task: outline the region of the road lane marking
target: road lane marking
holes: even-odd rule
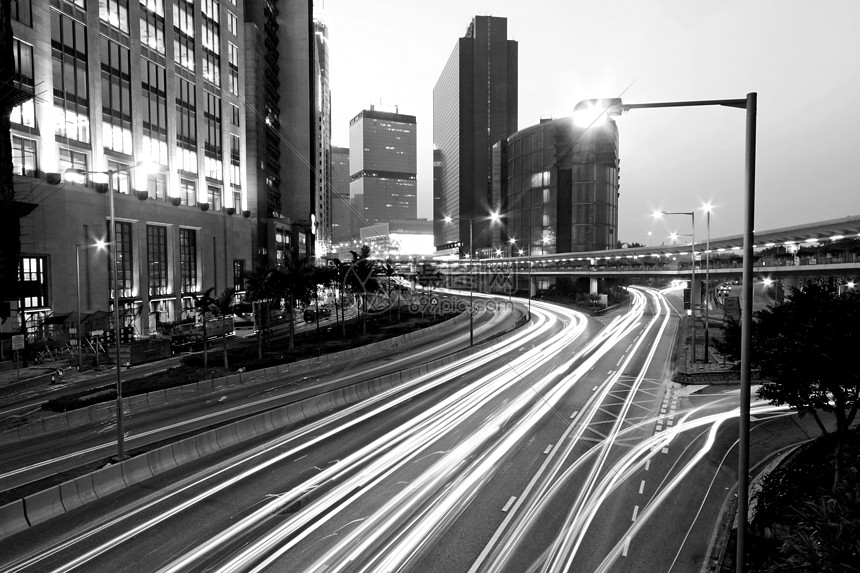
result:
[[[505,505],[502,509],[503,512],[507,513],[510,508],[516,500],[516,496],[512,496]]]
[[[598,387],[599,386],[594,386],[592,389],[592,391],[595,391]]]
[[[664,448],[660,451],[664,454],[668,454],[668,448]]]
[[[633,346],[632,342],[627,348],[625,351],[625,354],[630,351],[630,350]]]
[[[645,484],[645,480],[642,480],[640,484],[639,490],[638,493],[641,494],[643,493]]]
[[[645,467],[645,469],[647,472],[650,468],[650,463],[651,459],[650,458],[646,460]]]
[[[547,454],[552,450],[553,446],[552,444],[551,444],[547,446],[547,447],[543,453],[546,454]]]
[[[628,552],[631,538],[632,537],[628,536],[625,541],[622,552],[622,556],[626,557]]]
[[[616,366],[619,366],[621,363],[625,358],[625,357],[626,356],[622,355],[618,362],[617,361]]]
[[[635,504],[631,521],[636,521],[638,514],[639,506]]]
[[[571,419],[575,418],[578,413],[578,409],[577,411],[575,411],[571,414],[570,419]]]

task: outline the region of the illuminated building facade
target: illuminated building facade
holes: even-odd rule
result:
[[[143,337],[156,331],[160,325],[194,316],[193,296],[211,287],[244,289],[244,273],[253,263],[252,241],[258,213],[256,190],[247,180],[244,5],[242,0],[106,0],[20,0],[14,4],[12,24],[17,75],[35,87],[38,97],[14,108],[11,119],[15,195],[38,207],[22,220],[19,280],[24,289],[17,303],[18,322],[6,321],[3,330],[24,327],[31,343],[76,321],[76,287],[81,287],[81,315],[119,308],[122,322]],[[114,237],[109,247],[118,249],[118,293],[112,293],[108,251],[95,245]],[[116,228],[110,230],[108,188],[114,188]],[[152,160],[155,169],[147,173],[137,163]],[[109,183],[105,171],[115,173]]]

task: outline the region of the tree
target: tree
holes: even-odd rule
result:
[[[251,301],[253,305],[257,330],[258,359],[262,359],[262,336],[264,331],[267,339],[269,334],[269,305],[274,296],[272,289],[271,279],[273,270],[268,268],[268,261],[264,258],[254,271],[245,273],[246,285],[246,298]]]
[[[288,350],[294,350],[295,338],[294,310],[297,300],[306,304],[310,303],[311,291],[313,282],[311,278],[312,271],[308,266],[306,258],[296,262],[288,260],[283,268],[272,271],[269,278],[270,287],[276,298],[282,298],[287,301],[288,321],[289,327]]]
[[[233,301],[235,294],[235,288],[230,287],[223,290],[213,302],[212,310],[215,315],[221,317],[222,335],[223,363],[225,369],[229,368],[227,348],[226,325],[226,316],[232,313]]]
[[[379,291],[379,285],[374,276],[376,272],[376,261],[370,258],[370,247],[363,244],[359,252],[353,251],[349,251],[354,259],[345,273],[344,282],[345,286],[349,286],[352,291],[358,296],[361,301],[360,307],[362,307],[362,323],[363,335],[366,335],[366,318],[368,301],[367,297],[368,293]]]
[[[832,414],[836,422],[835,440],[836,444],[834,483],[840,482],[844,462],[843,453],[850,426],[855,419],[860,401],[860,370],[857,363],[857,352],[860,347],[860,335],[856,327],[860,320],[860,294],[854,292],[840,295],[834,287],[811,285],[803,290],[795,289],[785,301],[755,314],[751,362],[759,367],[764,381],[757,394],[775,405],[787,404],[801,416],[812,415],[824,435],[829,433],[819,416],[821,412]]]
[[[399,286],[394,279],[397,275],[397,268],[390,258],[382,262],[380,266],[380,271],[386,278],[389,300],[388,305],[389,323],[392,323],[392,315],[391,310],[394,303],[392,299],[392,293],[395,293],[394,296],[398,297],[398,322],[400,319]]]
[[[203,340],[203,351],[204,369],[208,367],[208,343],[206,315],[212,312],[216,300],[211,295],[215,287],[211,287],[199,295],[192,294],[195,309],[202,320]]]
[[[729,317],[726,317],[721,328],[722,336],[714,339],[710,342],[716,350],[728,360],[737,363],[740,359],[741,333],[741,326],[740,322]]]

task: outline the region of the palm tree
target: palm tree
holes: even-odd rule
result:
[[[362,318],[362,323],[363,335],[366,335],[367,293],[379,291],[379,286],[378,282],[374,277],[376,270],[376,261],[370,259],[370,247],[363,244],[359,252],[354,251],[350,251],[353,258],[352,263],[345,274],[345,282],[359,297],[362,302],[361,307],[363,307]]]
[[[229,368],[228,360],[226,331],[225,327],[226,317],[232,312],[233,302],[235,291],[235,287],[230,287],[223,290],[214,301],[212,309],[215,315],[221,316],[223,360],[225,369]]]
[[[270,287],[276,298],[286,299],[288,308],[289,322],[289,337],[288,350],[294,349],[295,328],[293,310],[297,300],[306,304],[310,302],[311,284],[310,275],[311,271],[306,258],[296,262],[289,259],[282,269],[272,270],[269,279]]]
[[[273,271],[268,268],[268,263],[264,258],[254,271],[245,274],[246,284],[246,296],[253,304],[257,331],[256,335],[258,350],[258,359],[262,359],[262,337],[264,329],[267,340],[269,336],[269,305],[273,297],[271,278]]]
[[[400,295],[399,293],[400,285],[394,282],[394,278],[397,274],[397,268],[390,258],[384,261],[380,267],[382,272],[387,278],[389,305],[389,323],[392,323],[391,307],[394,303],[392,300],[392,293],[396,292],[398,311],[398,322],[400,322]]]
[[[199,295],[192,294],[195,309],[202,320],[203,332],[204,369],[208,367],[208,341],[206,319],[207,313],[211,313],[215,304],[215,300],[211,295],[215,287],[211,287]]]

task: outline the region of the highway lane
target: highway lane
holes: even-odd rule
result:
[[[131,451],[191,432],[198,431],[328,390],[397,371],[433,360],[468,347],[468,321],[461,322],[429,338],[404,344],[383,354],[372,355],[346,363],[337,363],[322,356],[319,369],[283,375],[260,384],[251,384],[223,389],[217,392],[142,412],[126,413],[126,449]],[[0,446],[0,457],[4,462],[0,475],[0,491],[5,491],[109,457],[115,450],[115,423],[112,419],[63,432],[39,436],[20,442]],[[476,343],[492,337],[510,326],[523,312],[503,306],[500,312],[481,311],[475,315]]]
[[[607,328],[539,302],[533,304],[534,325],[515,340],[472,363],[455,366],[370,402],[281,435],[281,439],[175,481],[117,496],[110,512],[83,520],[68,517],[32,530],[41,540],[17,555],[34,559],[19,564],[47,570],[164,570],[322,570],[355,571],[396,570],[435,571],[499,570],[522,571],[687,571],[708,539],[715,512],[733,476],[722,465],[734,444],[728,431],[738,399],[730,393],[679,392],[666,379],[674,321],[662,294],[646,289],[636,292],[629,313],[607,321]],[[790,422],[781,410],[755,403],[756,429]]]
[[[212,491],[201,493],[201,498],[175,513],[170,509],[161,509],[166,505],[175,508],[173,497],[157,503],[162,506],[133,514],[146,520],[142,513],[155,512],[154,522],[140,530],[136,528],[129,539],[112,538],[105,543],[103,551],[96,547],[95,553],[84,560],[86,570],[100,570],[103,558],[112,564],[104,568],[123,568],[123,563],[134,563],[135,547],[147,548],[145,537],[155,536],[160,558],[168,558],[172,553],[167,548],[178,544],[184,548],[190,545],[195,529],[207,529],[206,524],[213,523],[224,532],[235,519],[230,512],[218,521],[193,513],[215,506],[232,505],[234,500],[248,499],[247,505],[241,505],[247,512],[261,503],[261,492],[289,492],[288,497],[280,496],[267,501],[263,507],[253,513],[252,526],[257,529],[278,508],[292,503],[306,492],[313,491],[322,497],[322,485],[330,483],[333,475],[345,481],[356,479],[355,472],[365,468],[378,468],[381,459],[388,464],[391,456],[402,456],[404,452],[414,452],[416,447],[410,432],[395,430],[396,438],[386,437],[378,444],[367,446],[357,455],[353,443],[357,436],[374,435],[380,427],[384,429],[390,422],[397,426],[403,423],[403,418],[388,414],[399,407],[406,408],[406,420],[411,420],[413,428],[426,438],[433,435],[437,412],[427,407],[438,402],[440,397],[435,395],[422,400],[423,395],[434,391],[457,394],[452,404],[465,403],[458,411],[461,416],[475,406],[464,398],[475,393],[472,382],[466,375],[474,366],[468,359],[440,374],[425,377],[406,388],[367,402],[360,407],[349,409],[347,413],[328,417],[309,431],[326,428],[331,435],[344,436],[345,450],[329,454],[335,457],[327,463],[315,463],[314,467],[326,469],[322,475],[313,476],[305,483],[293,484],[282,481],[300,478],[309,468],[271,470],[271,465],[284,464],[292,457],[316,456],[329,450],[317,450],[312,447],[319,440],[331,439],[323,435],[309,441],[306,433],[288,432],[281,443],[273,445],[274,451],[282,452],[293,441],[295,450],[263,457],[254,453],[253,467],[247,470],[248,475],[235,484],[217,484]],[[67,552],[80,553],[80,547],[99,541],[108,530],[123,530],[132,519],[127,511],[122,511],[123,517],[92,535],[76,536],[57,553],[49,552],[24,565],[50,569],[57,558],[67,557]],[[528,347],[542,329],[537,326],[517,334],[512,345],[517,349],[506,353],[529,355]],[[32,538],[52,538],[46,531],[57,528],[62,532],[64,517],[34,529]],[[282,480],[265,488],[253,484],[248,488],[239,487],[256,479]],[[498,362],[498,347],[480,353],[486,363]],[[163,519],[190,520],[191,527],[162,525]],[[363,432],[357,432],[344,416],[359,416]],[[500,391],[497,386],[494,391],[491,377],[482,383],[486,392]],[[413,404],[419,404],[423,415],[416,417]],[[378,411],[359,415],[359,411],[377,407]],[[200,490],[194,486],[184,491],[186,495]],[[230,546],[226,540],[217,543],[218,548]],[[204,535],[198,543],[213,539],[211,535]],[[241,467],[248,467],[249,462],[243,459],[238,462]],[[170,533],[178,530],[188,535],[177,536]],[[227,487],[232,488],[228,496],[221,492]],[[308,516],[307,510],[303,509],[297,516]],[[113,551],[116,545],[122,545],[122,551]],[[211,555],[214,551],[205,551],[202,555]],[[73,526],[65,531],[73,531],[78,528]],[[205,479],[216,480],[216,476]]]

